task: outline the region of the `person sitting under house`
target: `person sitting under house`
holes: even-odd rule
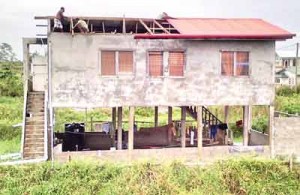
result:
[[[64,18],[65,18],[63,14],[65,10],[64,7],[61,7],[59,11],[57,13],[54,19],[54,31],[56,32],[58,31],[63,32],[63,24]]]
[[[89,31],[87,23],[83,20],[78,18],[76,18],[77,23],[75,25],[73,28],[73,30],[76,26],[80,31],[82,33],[88,33]]]

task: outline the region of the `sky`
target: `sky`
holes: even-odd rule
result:
[[[73,0],[0,0],[0,43],[5,42],[12,45],[14,51],[17,55],[17,59],[22,59],[22,37],[34,37],[38,34],[43,32],[43,30],[35,26],[44,22],[34,20],[34,16],[46,16],[55,15],[61,6],[65,6],[65,16],[76,16],[123,17],[124,14],[127,17],[146,17],[155,18],[159,17],[162,12],[166,12],[169,16],[178,17],[235,18],[261,18],[273,24],[281,27],[293,33],[298,33],[297,37],[286,42],[281,41],[276,43],[277,48],[281,50],[290,50],[295,49],[295,43],[300,41],[300,0],[104,0],[83,0],[85,1]]]

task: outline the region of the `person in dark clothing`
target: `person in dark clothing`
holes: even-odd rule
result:
[[[57,13],[54,19],[54,31],[58,31],[63,32],[63,22],[65,18],[65,16],[63,14],[65,10],[64,7],[61,7],[59,11]]]

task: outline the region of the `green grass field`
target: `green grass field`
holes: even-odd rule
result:
[[[131,165],[110,163],[97,164],[89,161],[79,162],[74,162],[63,164],[54,164],[53,168],[50,163],[20,166],[0,166],[0,194],[58,194],[69,195],[98,194],[113,195],[118,194],[127,195],[136,194],[151,195],[155,194],[182,195],[190,194],[194,195],[209,194],[238,194],[242,195],[247,194],[270,194],[274,195],[279,194],[288,194],[293,195],[300,194],[300,170],[296,166],[292,171],[281,161],[258,159],[254,157],[248,158],[226,160],[204,167],[198,166],[187,166],[179,162],[173,162],[162,164],[153,164],[148,162],[140,163],[136,163]]]

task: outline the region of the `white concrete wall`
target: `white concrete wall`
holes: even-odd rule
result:
[[[219,41],[173,40],[135,40],[132,35],[103,35],[97,34],[72,36],[66,33],[52,33],[49,37],[52,65],[52,101],[54,107],[102,107],[125,106],[155,106],[206,105],[268,105],[273,103],[274,97],[274,74],[275,52],[274,41]],[[167,76],[159,78],[152,78],[147,76],[146,72],[147,50],[177,50],[179,49],[186,50],[186,65],[185,76],[181,78],[171,78]],[[124,76],[104,77],[100,75],[99,50],[123,50],[134,50],[135,66],[135,74],[131,76]],[[221,76],[220,50],[245,51],[250,51],[250,77],[241,77]]]

